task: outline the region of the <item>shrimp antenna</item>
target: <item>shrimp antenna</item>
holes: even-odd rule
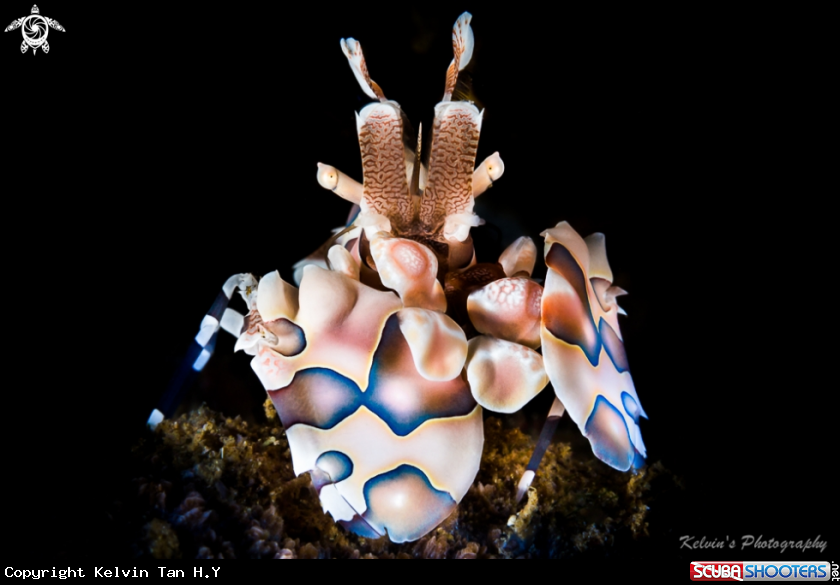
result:
[[[341,39],[340,43],[341,47],[362,90],[370,97],[374,99],[378,99],[382,102],[388,101],[387,100],[382,90],[370,77],[360,43],[356,40],[352,38]]]
[[[446,78],[446,87],[442,102],[446,102],[450,101],[457,84],[458,75],[468,64],[472,57],[474,46],[474,36],[470,24],[472,16],[469,12],[464,12],[458,19],[454,25],[452,35],[454,57],[447,71]]]

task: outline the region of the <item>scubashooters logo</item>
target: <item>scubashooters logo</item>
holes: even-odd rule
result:
[[[3,32],[8,32],[21,28],[24,40],[20,47],[22,53],[26,53],[29,48],[32,48],[33,56],[39,48],[45,53],[49,53],[51,47],[47,41],[50,28],[65,33],[65,29],[55,20],[40,15],[40,11],[37,5],[33,5],[30,15],[13,21]]]
[[[781,581],[796,582],[840,580],[840,577],[835,578],[836,564],[832,566],[827,562],[745,562],[741,561],[715,562],[692,562],[690,566],[690,577],[692,581]]]

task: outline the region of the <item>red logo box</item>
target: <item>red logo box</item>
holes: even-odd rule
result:
[[[690,566],[690,576],[692,581],[743,581],[744,577],[744,562],[692,562]]]

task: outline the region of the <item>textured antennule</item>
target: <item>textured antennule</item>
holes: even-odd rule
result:
[[[366,105],[357,116],[357,124],[360,148],[362,157],[364,194],[360,203],[361,214],[355,225],[363,226],[365,221],[374,220],[378,226],[381,221],[380,217],[385,218],[399,231],[411,224],[414,212],[406,172],[403,117],[399,105],[394,102],[388,101]],[[390,231],[391,225],[379,229]]]
[[[340,43],[343,52],[348,59],[352,70],[359,84],[364,92],[370,97],[382,101],[386,101],[385,96],[380,87],[370,78],[360,43],[351,37],[347,39],[341,39]]]
[[[359,183],[334,167],[321,163],[317,163],[318,167],[317,179],[320,185],[324,188],[332,191],[344,199],[358,205],[363,197],[363,186]]]
[[[419,213],[420,221],[429,233],[439,233],[444,227],[444,223],[449,223],[449,235],[460,241],[469,233],[469,227],[476,225],[472,218],[474,205],[473,188],[473,176],[483,114],[473,105],[467,102],[449,102],[436,105],[432,142],[429,157],[429,169],[428,182],[422,198]]]
[[[494,182],[501,178],[504,172],[504,164],[498,152],[496,152],[484,160],[476,169],[473,174],[472,187],[472,192],[474,199],[482,194],[488,189],[493,186]]]
[[[473,32],[470,26],[472,15],[466,11],[458,19],[454,25],[452,34],[454,58],[447,71],[445,92],[442,101],[447,102],[451,100],[452,94],[455,89],[457,83],[458,73],[464,69],[472,58],[474,46],[474,39]]]

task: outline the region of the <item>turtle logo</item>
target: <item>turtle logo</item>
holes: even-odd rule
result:
[[[40,15],[39,7],[34,5],[29,16],[18,19],[14,21],[6,28],[4,32],[8,32],[21,27],[24,41],[21,45],[21,52],[24,53],[31,47],[34,55],[39,47],[45,53],[49,53],[50,47],[47,41],[48,32],[50,27],[61,32],[65,32],[65,29],[57,21]]]

